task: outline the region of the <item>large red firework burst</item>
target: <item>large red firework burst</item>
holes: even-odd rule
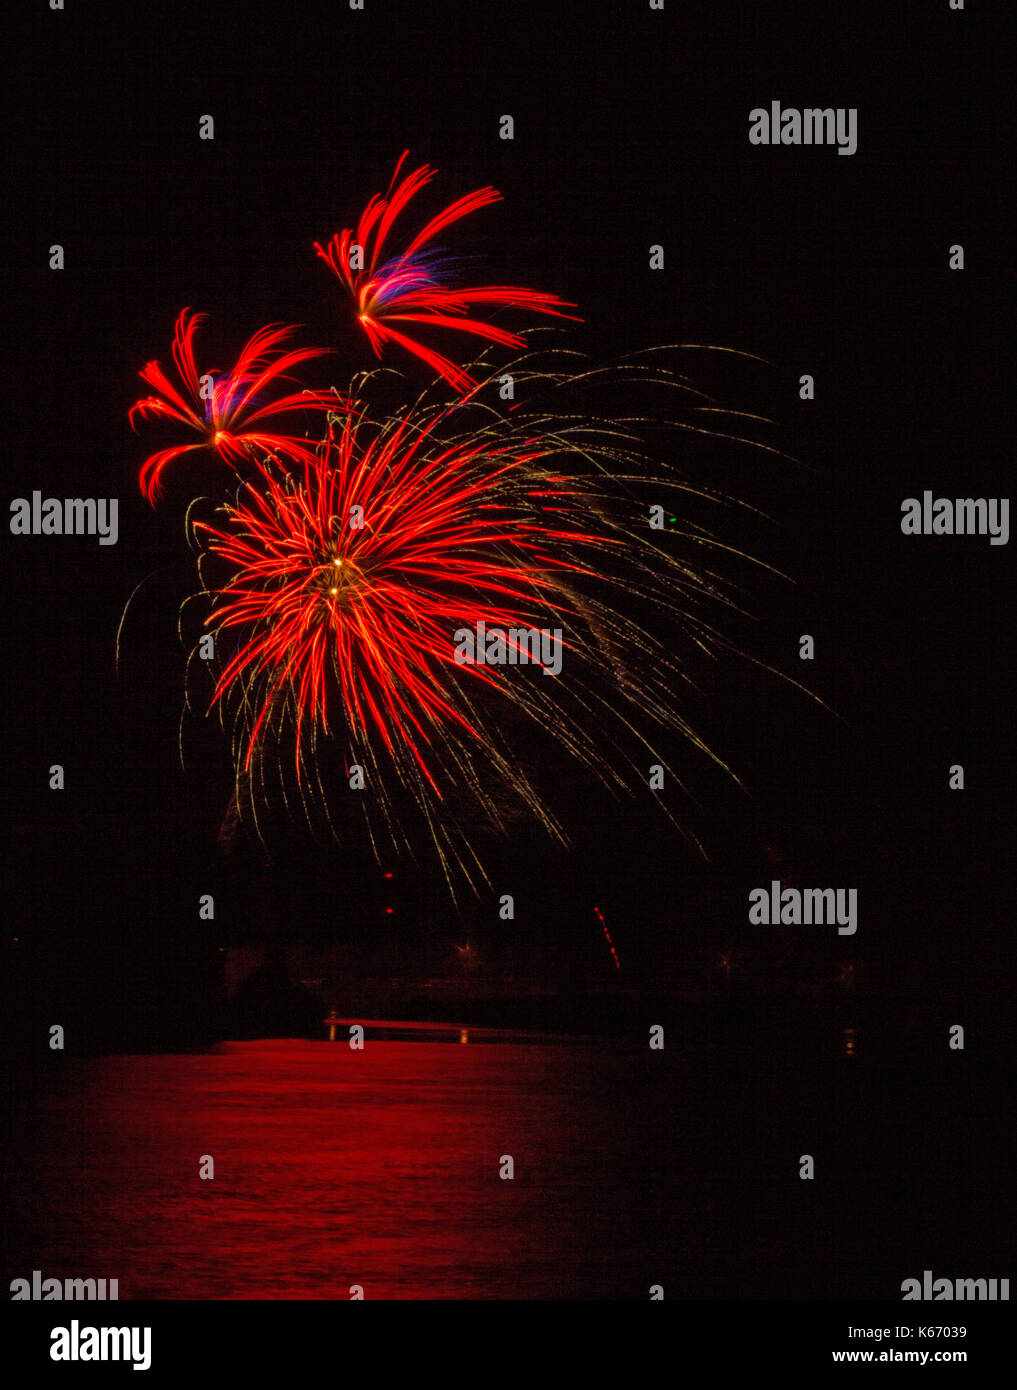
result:
[[[719,640],[696,610],[721,596],[715,576],[662,549],[632,511],[640,464],[626,427],[534,410],[507,417],[476,401],[450,406],[424,394],[414,405],[376,419],[363,400],[333,418],[319,451],[292,469],[270,461],[215,516],[191,521],[218,664],[212,702],[235,717],[236,801],[254,810],[289,762],[307,809],[316,800],[328,817],[336,802],[322,777],[338,776],[337,757],[366,768],[367,794],[360,801],[376,846],[383,826],[391,845],[413,847],[404,827],[406,801],[422,814],[448,877],[483,875],[471,836],[479,825],[504,833],[521,813],[567,840],[540,782],[555,781],[554,767],[578,766],[620,795],[631,795],[648,762],[668,766],[667,739],[678,733],[718,763],[680,711],[683,664],[641,625],[655,605],[674,613],[703,651]],[[483,622],[487,629],[560,631],[562,663],[556,679],[514,664],[458,664],[455,634]],[[694,492],[656,469],[653,493]],[[522,358],[512,369],[534,383],[537,372]],[[694,537],[700,551],[712,542],[701,530]],[[545,749],[535,764],[528,760],[536,741]]]
[[[171,420],[188,427],[202,436],[197,442],[173,446],[154,453],[143,463],[138,481],[147,499],[153,504],[160,490],[163,472],[178,457],[193,450],[210,449],[233,468],[267,454],[277,454],[299,462],[310,456],[306,442],[291,435],[263,431],[257,427],[279,416],[301,411],[333,411],[345,404],[332,392],[303,390],[266,401],[266,392],[289,379],[287,374],[298,364],[325,354],[327,349],[305,348],[284,350],[282,346],[295,330],[292,326],[268,325],[251,336],[230,372],[203,374],[210,379],[204,390],[195,360],[194,343],[196,331],[207,316],[184,310],[177,320],[172,351],[181,387],[174,385],[157,361],[149,362],[138,375],[160,394],[138,400],[128,413],[133,428],[136,416]]]
[[[415,428],[407,420],[365,442],[363,422],[351,418],[330,433],[320,457],[306,460],[300,480],[283,474],[249,485],[226,511],[226,526],[195,523],[209,538],[209,551],[231,564],[233,577],[219,589],[210,625],[220,631],[239,629],[245,638],[218,680],[217,700],[239,685],[258,696],[245,702],[252,713],[244,757],[248,766],[268,716],[289,703],[295,720],[298,752],[305,719],[328,731],[330,703],[341,705],[357,742],[378,736],[388,751],[408,753],[431,785],[438,788],[424,753],[440,728],[480,737],[455,690],[462,676],[497,687],[504,672],[455,663],[452,633],[466,623],[528,629],[553,611],[560,621],[574,611],[565,579],[586,571],[571,552],[580,541],[589,551],[614,542],[564,527],[559,521],[573,493],[560,476],[546,475],[536,487],[535,464],[549,452],[547,444],[523,438],[497,445],[483,432],[445,448],[428,449],[436,419]]]
[[[463,395],[475,387],[474,380],[446,356],[393,327],[393,323],[411,323],[475,335],[503,346],[522,347],[521,336],[469,315],[473,306],[509,307],[564,317],[563,310],[575,306],[552,295],[514,286],[452,287],[444,283],[449,277],[449,259],[429,245],[441,231],[467,215],[502,199],[493,187],[485,187],[460,197],[431,219],[400,253],[383,261],[382,254],[395,221],[414,196],[431,181],[437,171],[424,164],[397,183],[408,150],[399,159],[386,195],[373,195],[360,218],[355,232],[348,228],[333,236],[326,248],[315,242],[315,249],[349,291],[360,321],[378,357],[386,340],[396,343],[419,357]]]

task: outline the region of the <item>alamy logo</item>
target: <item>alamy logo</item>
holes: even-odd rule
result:
[[[772,101],[769,108],[754,108],[749,114],[750,126],[749,141],[757,145],[838,145],[838,155],[853,155],[857,148],[857,108],[782,108],[780,101]]]
[[[932,1270],[924,1270],[922,1279],[908,1278],[901,1283],[902,1301],[1009,1301],[1009,1279],[933,1278]]]
[[[484,621],[476,623],[476,630],[463,628],[456,631],[453,636],[456,663],[462,665],[500,665],[537,664],[542,666],[545,675],[559,676],[562,666],[562,633],[560,629],[512,628],[487,628]]]
[[[15,498],[10,505],[11,516],[10,530],[13,535],[59,535],[64,534],[99,535],[99,545],[112,545],[118,542],[118,499],[70,498],[42,498],[41,491],[33,491],[31,498]]]
[[[72,1320],[69,1327],[58,1326],[51,1329],[50,1358],[55,1361],[131,1361],[135,1370],[148,1370],[151,1365],[151,1327],[81,1327],[77,1320]]]
[[[780,880],[773,880],[769,889],[757,888],[750,891],[749,921],[754,925],[813,925],[838,925],[838,935],[854,935],[857,929],[857,889],[812,889],[780,888]]]
[[[938,498],[934,501],[932,491],[924,491],[921,499],[905,498],[901,505],[902,516],[901,530],[904,535],[990,535],[990,545],[1006,545],[1009,537],[1009,498],[964,498],[960,499]]]

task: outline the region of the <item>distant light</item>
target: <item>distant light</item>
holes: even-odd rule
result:
[[[391,915],[392,914],[394,910],[391,906],[385,909],[387,915]]]
[[[594,906],[594,911],[602,926],[605,937],[616,969],[620,969],[620,962],[604,918],[598,907]]]
[[[390,879],[393,877],[393,873],[388,872],[384,874],[385,879]]]

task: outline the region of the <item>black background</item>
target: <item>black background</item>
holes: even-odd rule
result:
[[[929,1191],[946,1193],[960,1171],[988,1172],[980,1239],[1002,1174],[995,1070],[1008,1040],[1013,958],[1010,547],[981,537],[902,537],[899,522],[904,496],[1009,496],[1013,174],[1004,98],[1013,89],[997,9],[936,4],[823,6],[611,3],[470,3],[256,6],[174,3],[99,8],[69,2],[63,13],[32,6],[13,73],[7,493],[120,497],[120,541],[4,535],[7,633],[8,907],[14,1033],[29,1041],[62,1010],[99,1046],[161,1045],[179,1040],[171,1000],[193,997],[194,1033],[216,1034],[215,953],[250,939],[342,940],[369,962],[429,971],[467,931],[495,933],[493,898],[457,916],[429,875],[400,868],[399,913],[384,923],[378,872],[287,829],[271,854],[220,855],[215,840],[232,785],[226,741],[214,721],[188,720],[182,771],[177,746],[185,651],[176,638],[176,608],[194,584],[182,533],[185,489],[152,511],[136,489],[146,444],[126,424],[144,361],[168,358],[172,324],[185,304],[210,314],[209,351],[224,360],[263,322],[292,321],[339,353],[336,377],[371,362],[310,244],[351,223],[405,148],[440,171],[430,207],[490,182],[505,201],[458,225],[455,247],[482,257],[485,280],[546,289],[580,305],[567,339],[602,362],[657,343],[725,345],[764,361],[698,353],[675,360],[721,404],[772,418],[771,440],[794,458],[688,442],[690,467],[765,504],[772,517],[751,540],[797,582],[763,597],[741,636],[762,657],[811,687],[835,715],[748,663],[728,665],[705,689],[694,715],[744,783],[742,791],[700,768],[690,817],[709,862],[635,811],[573,805],[575,852],[564,858],[529,842],[506,849],[497,869],[522,904],[519,958],[563,975],[609,969],[590,906],[603,906],[630,979],[747,944],[746,891],[775,877],[859,888],[859,935],[849,941],[818,928],[781,947],[790,977],[809,959],[857,964],[874,1032],[898,1033],[915,1057],[944,1061],[947,1024],[964,1023],[970,1113],[937,1113],[930,1149],[964,1127],[970,1148],[935,1159]],[[858,107],[858,151],[750,146],[748,111],[769,104]],[[867,1119],[875,1128],[900,1112],[904,1080],[873,1098]],[[129,613],[119,673],[113,660],[117,624],[131,589],[156,570]],[[216,893],[214,941],[196,915],[201,892]],[[800,633],[816,636],[816,661],[798,661]],[[64,764],[67,790],[49,791],[48,767]],[[948,791],[947,768],[963,764],[966,789]],[[651,244],[665,246],[666,270],[648,271]],[[799,400],[798,377],[815,376],[816,401]],[[947,269],[951,244],[965,246],[966,270]],[[51,244],[65,247],[66,269],[47,268]],[[497,138],[502,114],[514,115],[515,141]],[[215,116],[215,141],[197,138],[203,114]]]

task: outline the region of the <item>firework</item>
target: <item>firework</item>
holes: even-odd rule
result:
[[[394,223],[416,194],[430,182],[437,171],[424,164],[397,183],[407,150],[398,161],[387,194],[372,196],[355,229],[346,229],[334,236],[326,248],[315,242],[315,249],[349,291],[359,320],[377,356],[388,340],[416,355],[461,393],[468,393],[477,383],[447,357],[394,327],[394,323],[419,325],[470,334],[504,346],[523,347],[524,339],[516,334],[469,315],[474,306],[509,307],[564,317],[563,310],[575,306],[552,295],[514,286],[454,287],[447,283],[455,269],[451,260],[431,245],[440,232],[467,215],[502,199],[493,187],[486,187],[460,197],[431,219],[397,256],[381,259]]]
[[[720,765],[679,708],[687,653],[672,651],[632,614],[665,608],[690,635],[689,649],[719,650],[725,640],[698,612],[709,601],[728,602],[711,572],[671,553],[649,530],[633,489],[651,478],[656,495],[704,496],[655,464],[651,474],[637,447],[638,425],[530,409],[505,416],[475,401],[454,408],[428,401],[427,393],[413,405],[376,421],[364,400],[332,423],[318,453],[293,470],[268,466],[210,519],[191,521],[219,662],[213,702],[234,714],[238,793],[252,799],[287,758],[302,792],[335,804],[321,777],[328,741],[367,773],[365,807],[376,848],[382,833],[395,849],[413,848],[401,825],[403,793],[423,816],[449,879],[460,870],[473,885],[484,875],[470,832],[479,824],[505,832],[521,811],[563,843],[568,838],[540,781],[560,779],[570,766],[584,769],[619,796],[632,796],[652,763],[667,768],[675,734]],[[561,674],[552,679],[503,656],[503,664],[459,663],[455,633],[484,627],[510,633],[555,631],[561,634]],[[557,768],[532,775],[534,742],[553,745]],[[551,389],[555,380],[520,361],[512,365],[518,380]],[[696,548],[724,547],[697,527]]]
[[[197,450],[212,450],[232,468],[273,453],[299,462],[310,455],[306,442],[290,435],[265,432],[257,427],[277,417],[299,411],[335,411],[344,404],[333,392],[303,390],[264,402],[266,391],[289,378],[287,374],[298,364],[323,355],[328,350],[309,348],[283,350],[283,345],[296,329],[272,324],[254,333],[230,372],[198,374],[194,351],[195,332],[207,316],[184,310],[177,319],[172,354],[181,386],[174,385],[157,361],[149,362],[138,375],[160,394],[137,400],[128,413],[133,428],[136,417],[172,420],[200,434],[199,441],[170,447],[152,454],[143,464],[138,478],[142,492],[154,505],[166,467],[183,454]]]
[[[372,397],[382,369],[355,377],[349,393],[279,390],[293,369],[323,351],[287,346],[294,328],[272,324],[251,337],[230,372],[199,375],[193,346],[203,316],[180,313],[172,346],[178,385],[153,360],[140,374],[155,393],[136,402],[129,416],[173,421],[198,437],[151,454],[140,470],[141,491],[154,503],[166,469],[185,452],[211,450],[234,474],[228,499],[196,498],[188,509],[188,535],[197,552],[205,632],[187,671],[213,672],[212,705],[233,724],[236,789],[224,826],[234,826],[275,797],[297,789],[309,821],[322,812],[333,830],[344,777],[365,815],[375,854],[419,850],[421,821],[449,882],[485,880],[477,836],[506,835],[525,818],[565,844],[568,835],[554,808],[558,785],[578,774],[626,800],[649,792],[678,830],[684,829],[659,793],[680,748],[692,747],[730,773],[685,716],[695,660],[738,651],[716,615],[740,608],[725,566],[752,559],[696,515],[702,505],[745,506],[681,479],[658,446],[678,429],[780,452],[744,434],[751,416],[718,430],[724,414],[683,379],[648,361],[616,369],[591,368],[576,353],[531,353],[528,328],[515,333],[472,315],[477,308],[515,308],[566,319],[571,303],[513,285],[463,287],[437,239],[446,228],[501,198],[488,186],[449,203],[391,256],[394,225],[435,173],[427,164],[403,176],[404,152],[385,195],[372,197],[356,225],[315,250],[345,286],[377,357],[392,342],[426,363],[437,376],[413,403],[381,413]],[[486,344],[464,368],[394,324],[458,331]],[[642,389],[677,392],[696,417],[679,419],[656,401],[640,413]],[[273,422],[302,410],[318,421],[314,440],[274,431]],[[503,410],[495,385],[507,367],[519,398]],[[506,346],[523,352],[500,369],[487,359]],[[561,406],[589,387],[594,404]],[[624,402],[618,415],[607,402],[618,392]]]

